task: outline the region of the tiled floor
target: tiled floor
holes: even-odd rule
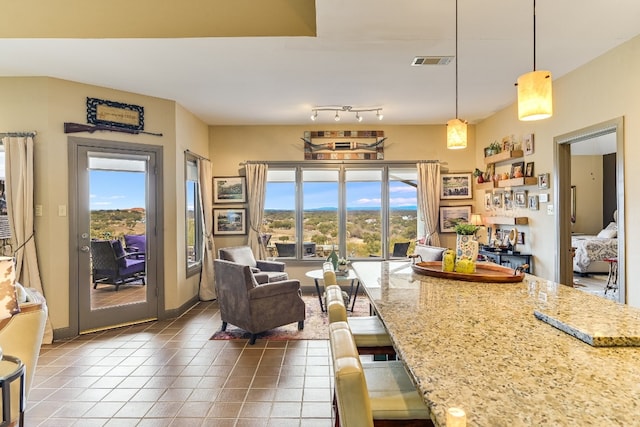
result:
[[[256,427],[267,426],[330,426],[332,383],[328,340],[268,341],[259,339],[253,347],[245,341],[213,341],[208,339],[221,325],[216,302],[199,304],[179,319],[156,322],[81,336],[72,340],[43,346],[28,404],[26,422],[28,426],[246,426]]]

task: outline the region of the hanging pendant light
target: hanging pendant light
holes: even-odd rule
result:
[[[456,118],[452,119],[447,122],[447,149],[463,149],[467,147],[467,124],[465,121],[458,119],[458,2],[456,1],[456,7],[455,14],[456,18],[455,29],[456,32],[455,39],[456,44],[455,49],[455,87],[456,97],[455,101],[456,105]]]
[[[536,70],[536,0],[533,1],[533,71],[522,75],[517,80],[518,112],[519,119],[523,121],[531,121],[545,119],[551,117],[553,113],[552,92],[552,77],[550,71],[542,70]]]

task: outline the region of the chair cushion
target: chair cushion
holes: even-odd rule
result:
[[[349,317],[347,321],[355,340],[357,347],[381,347],[392,346],[392,341],[381,320],[376,316],[369,316],[357,317]]]
[[[420,255],[422,261],[426,262],[431,261],[442,261],[443,252],[447,249],[446,248],[430,246],[428,245],[416,245],[414,252],[415,255]]]
[[[261,273],[267,274],[269,283],[287,280],[289,279],[288,274],[289,273],[283,272],[282,272],[260,271],[262,272]]]
[[[146,252],[146,235],[124,235],[125,245],[129,251]]]
[[[219,250],[219,258],[225,260],[233,262],[238,264],[245,265],[252,267],[256,267],[256,261],[252,251],[249,246],[240,246],[234,247],[223,248]]]

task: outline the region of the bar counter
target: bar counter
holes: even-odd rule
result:
[[[445,426],[447,407],[460,407],[466,412],[467,426],[625,426],[640,425],[640,347],[595,347],[536,318],[533,312],[542,312],[562,318],[575,317],[593,319],[596,329],[637,330],[640,323],[640,311],[578,290],[530,275],[518,283],[477,283],[435,278],[414,272],[409,261],[355,262],[352,266],[373,306],[387,328],[399,355],[431,410],[431,417],[436,426]],[[625,313],[625,325],[617,325],[620,311]]]

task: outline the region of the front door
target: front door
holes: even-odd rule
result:
[[[72,222],[74,229],[72,245],[76,258],[71,264],[77,267],[71,273],[72,287],[76,286],[78,301],[78,333],[84,333],[152,320],[158,317],[157,237],[155,233],[157,218],[157,185],[156,180],[157,152],[142,145],[85,140],[70,146],[71,156],[75,158],[75,201]]]

